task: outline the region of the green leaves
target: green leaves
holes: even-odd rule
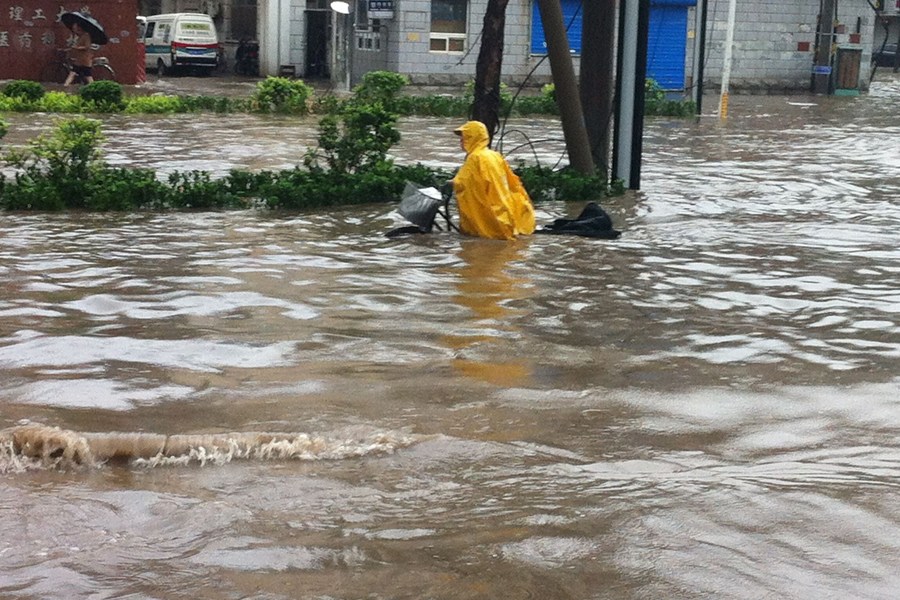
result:
[[[261,208],[292,210],[398,201],[406,181],[437,187],[451,178],[453,173],[420,165],[397,165],[387,158],[388,149],[401,138],[396,126],[397,116],[379,100],[372,103],[348,102],[338,106],[339,111],[324,118],[320,127],[319,146],[304,158],[305,167],[278,171],[249,172],[232,170],[226,177],[214,179],[210,173],[202,171],[174,172],[164,181],[151,169],[113,168],[101,161],[100,146],[103,140],[99,121],[78,117],[59,122],[53,132],[36,138],[24,149],[5,153],[2,161],[16,172],[12,179],[0,176],[0,209],[51,211],[73,209],[97,211],[187,210],[211,210]],[[516,169],[535,202],[551,199],[571,201],[598,199],[621,191],[621,187],[611,189],[603,176],[586,177],[568,169],[554,170],[546,167],[521,165]],[[0,138],[7,126],[0,120]]]
[[[696,106],[694,102],[674,99],[668,99],[664,91],[655,80],[648,78],[645,81],[645,101],[644,114],[648,116],[663,116],[686,117],[693,116],[696,112]]]
[[[96,109],[97,112],[117,112],[124,109],[125,105],[122,86],[114,81],[102,80],[100,81],[95,81],[83,87],[79,91],[80,97],[90,106]]]
[[[17,170],[15,184],[4,186],[3,195],[19,193],[23,197],[15,202],[16,208],[34,207],[44,210],[53,210],[64,207],[84,208],[85,183],[90,177],[92,170],[100,166],[99,145],[103,138],[99,121],[80,117],[60,122],[52,133],[40,136],[33,140],[25,150],[7,152],[3,161]]]
[[[257,84],[257,89],[252,98],[251,102],[260,112],[273,112],[295,114],[304,114],[309,112],[309,101],[314,89],[300,80],[294,80],[286,78],[270,76]]]
[[[359,105],[347,103],[341,109],[339,114],[328,115],[321,120],[319,125],[318,148],[312,149],[305,155],[304,164],[311,169],[319,169],[326,167],[330,170],[352,173],[368,170],[378,163],[387,162],[387,151],[400,140],[400,133],[396,126],[397,115],[388,111],[380,102],[370,105]]]
[[[4,88],[2,94],[10,98],[20,98],[32,102],[40,100],[44,96],[45,91],[41,84],[35,81],[25,80],[15,80],[8,83]]]

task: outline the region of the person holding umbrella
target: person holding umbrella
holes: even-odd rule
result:
[[[61,21],[76,35],[76,42],[69,48],[72,67],[63,85],[70,86],[74,81],[76,77],[80,77],[86,84],[93,83],[92,69],[93,65],[93,46],[106,44],[109,40],[102,26],[94,18],[79,12],[66,12],[61,15]]]

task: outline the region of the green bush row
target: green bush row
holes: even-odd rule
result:
[[[399,94],[409,81],[403,76],[393,72],[375,71],[367,74],[348,100],[329,95],[316,98],[312,88],[300,80],[270,76],[259,82],[253,94],[245,98],[169,95],[125,96],[121,85],[110,81],[97,81],[81,88],[77,95],[60,92],[46,92],[38,82],[19,80],[8,83],[0,96],[0,112],[105,113],[112,112],[164,114],[209,111],[220,113],[241,113],[252,112],[298,114],[316,113],[325,114],[334,112],[337,106],[348,101],[368,104],[381,103],[389,110],[400,115],[440,116],[465,118],[470,112],[472,101],[472,84],[468,85],[463,95],[442,94],[421,96]],[[554,87],[550,85],[544,87],[539,95],[513,96],[505,85],[501,89],[501,114],[515,116],[543,114],[558,115]],[[695,113],[694,102],[669,100],[654,80],[648,78],[645,97],[645,115],[690,116]]]
[[[380,202],[397,202],[407,181],[438,188],[452,176],[452,172],[420,165],[398,165],[387,159],[387,150],[399,137],[394,128],[397,115],[385,110],[381,101],[371,104],[345,105],[319,133],[319,147],[309,152],[302,167],[279,171],[250,172],[235,170],[216,180],[206,171],[176,172],[161,180],[152,169],[111,167],[101,160],[100,147],[103,140],[100,121],[79,117],[60,122],[53,132],[36,137],[27,148],[3,153],[3,163],[14,169],[12,178],[0,174],[0,209],[50,211],[70,209],[95,211],[204,210],[259,208],[295,210]],[[570,171],[520,165],[517,170],[535,202],[560,198],[572,201],[598,199],[613,193],[603,177],[586,177]],[[0,119],[0,139],[7,132],[7,125]]]

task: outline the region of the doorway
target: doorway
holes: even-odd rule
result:
[[[329,30],[330,11],[316,10],[307,10],[305,14],[306,30],[306,51],[305,78],[330,78],[329,59],[329,49],[330,45]]]

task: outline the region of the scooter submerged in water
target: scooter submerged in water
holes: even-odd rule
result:
[[[387,232],[386,236],[392,238],[404,235],[432,233],[435,229],[445,231],[437,221],[437,216],[441,215],[446,223],[447,230],[460,231],[452,221],[448,210],[453,193],[452,186],[449,182],[439,190],[433,187],[420,188],[411,182],[406,182],[397,211],[414,225],[397,227]],[[552,223],[534,231],[535,234],[559,235],[571,235],[590,238],[611,240],[619,238],[622,232],[614,228],[610,215],[596,202],[591,201],[586,204],[576,218],[557,218]]]
[[[397,210],[405,218],[414,225],[398,227],[387,232],[386,236],[391,238],[403,235],[432,233],[434,231],[445,231],[437,219],[439,214],[443,218],[447,231],[454,230],[459,232],[458,227],[452,222],[449,211],[449,207],[452,194],[452,188],[451,184],[445,184],[440,191],[433,187],[419,187],[411,182],[407,182],[401,196],[401,200]]]

